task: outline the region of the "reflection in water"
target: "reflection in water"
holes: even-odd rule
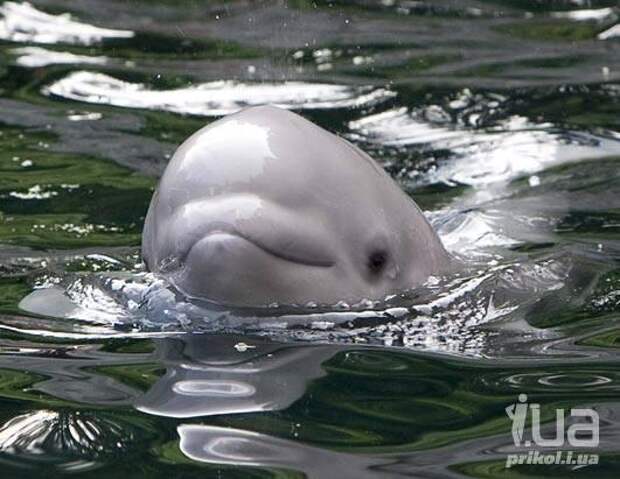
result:
[[[616,38],[620,36],[620,24],[617,24],[606,30],[598,34],[597,38],[601,40],[606,40]]]
[[[41,410],[31,413],[15,417],[2,426],[0,430],[0,450],[6,453],[15,453],[18,449],[32,454],[41,453],[41,443],[45,441],[50,433],[50,425],[58,420],[58,414],[52,411]]]
[[[345,479],[418,477],[423,478],[464,477],[455,473],[485,464],[498,464],[499,473],[497,477],[503,477],[506,455],[513,453],[528,453],[529,448],[515,447],[509,432],[494,436],[461,440],[458,444],[417,451],[405,451],[398,453],[368,453],[363,455],[349,454],[305,445],[297,442],[242,430],[203,425],[184,424],[178,427],[181,451],[190,458],[196,461],[223,465],[272,467],[302,472],[309,478],[323,478],[336,477]],[[601,419],[599,454],[603,455],[615,452],[619,438],[620,403],[607,403],[595,407]],[[541,428],[541,436],[553,437],[555,424],[547,424]],[[591,449],[571,448],[578,453],[591,453]]]
[[[122,360],[127,368],[136,369],[145,361],[142,355],[107,355],[98,351],[99,345],[62,346],[37,344],[31,348],[26,348],[20,343],[15,344],[5,341],[0,349],[0,388],[12,390],[15,385],[22,384],[13,377],[16,367],[27,371],[29,375],[23,378],[24,384],[21,396],[36,398],[40,396],[39,400],[44,402],[51,397],[61,400],[60,404],[70,403],[95,405],[99,407],[125,407],[130,405],[140,393],[139,389],[132,385],[113,380],[109,377],[98,373],[95,367],[112,367]]]
[[[331,355],[324,360],[325,376],[308,385],[297,403],[279,415],[273,415],[248,430],[239,428],[246,422],[225,415],[226,426],[207,424],[184,423],[177,427],[180,451],[190,459],[210,464],[283,469],[301,472],[311,478],[338,477],[346,478],[377,477],[447,477],[452,469],[482,462],[504,462],[507,453],[527,452],[527,448],[514,446],[504,408],[520,391],[526,391],[541,401],[544,414],[566,404],[579,405],[584,397],[595,395],[598,399],[594,405],[601,418],[599,454],[615,450],[619,437],[618,426],[620,406],[614,399],[618,389],[618,375],[593,363],[587,368],[567,367],[551,362],[539,368],[523,364],[519,375],[511,375],[508,363],[460,361],[448,358],[396,353],[378,349],[331,348]],[[230,364],[234,349],[229,345],[221,353],[210,358],[212,364]],[[224,344],[219,337],[204,337],[187,348],[207,348],[213,339],[217,350]],[[556,425],[549,423],[542,427],[542,437],[552,436]],[[274,379],[270,370],[257,368],[253,375]],[[383,424],[364,435],[365,421]],[[194,363],[187,358],[184,368],[201,369],[203,362]],[[243,395],[250,390],[232,387],[236,394]],[[230,402],[242,404],[243,398],[230,396]],[[410,391],[410,396],[404,398],[395,391]],[[334,436],[344,433],[350,434],[339,442]],[[291,362],[289,373],[297,372],[297,365]],[[203,399],[208,404],[214,398],[208,393]],[[222,377],[207,374],[202,381]],[[363,444],[363,454],[354,453]],[[168,374],[164,381],[169,382],[172,375]],[[588,390],[574,388],[587,385]],[[300,349],[315,349],[306,345]],[[152,397],[150,390],[145,397]]]
[[[99,465],[97,460],[101,457],[126,453],[136,438],[132,432],[132,426],[128,423],[116,421],[99,413],[62,412],[47,410],[37,410],[13,418],[5,423],[0,429],[0,460],[25,466],[29,463],[49,464],[66,471],[77,472],[88,470]]]
[[[349,123],[350,128],[368,142],[391,147],[417,146],[429,150],[445,150],[451,152],[451,156],[422,178],[423,182],[473,185],[480,188],[493,183],[512,180],[522,175],[531,175],[556,165],[620,155],[620,135],[608,131],[607,136],[595,135],[583,132],[573,132],[559,129],[550,124],[536,124],[523,117],[511,116],[491,128],[479,129],[474,128],[483,115],[493,114],[506,99],[500,96],[487,98],[465,90],[443,108],[438,105],[433,105],[420,111],[408,112],[404,109],[391,110],[359,119]],[[459,121],[464,123],[459,129],[447,121],[453,116],[457,116]]]
[[[288,441],[265,435],[241,430],[201,425],[181,425],[178,429],[181,451],[188,457],[195,461],[240,466],[254,466],[280,468],[303,472],[310,479],[320,479],[332,477],[343,478],[367,478],[376,477],[378,473],[384,478],[401,477],[397,472],[393,474],[381,470],[382,463],[390,463],[390,459],[379,460],[307,446],[294,441]]]
[[[311,477],[397,477],[401,474],[425,477],[444,477],[453,467],[485,461],[505,461],[505,454],[515,451],[504,408],[521,392],[526,392],[542,404],[543,415],[557,407],[595,406],[601,417],[601,453],[615,450],[619,436],[620,405],[616,402],[620,380],[613,361],[586,360],[577,365],[555,360],[466,360],[455,357],[354,346],[283,345],[255,337],[203,334],[154,339],[154,350],[142,343],[108,344],[114,350],[80,345],[65,350],[56,346],[30,348],[7,344],[3,347],[2,364],[19,365],[18,371],[3,370],[0,379],[0,396],[21,394],[24,399],[57,406],[37,406],[3,421],[0,431],[0,460],[22,466],[52,465],[63,470],[78,470],[107,465],[137,450],[151,451],[156,440],[151,426],[154,416],[183,419],[161,423],[162,429],[169,427],[167,452],[177,448],[187,459],[211,465],[287,469],[302,472]],[[131,391],[132,401],[143,415],[104,409],[84,410],[84,404],[112,407],[128,403],[109,403],[105,397],[124,388]],[[72,383],[87,382],[83,389],[70,391]],[[552,435],[554,424],[546,424],[541,433]],[[30,379],[20,371],[37,374],[41,379]],[[148,372],[166,369],[163,377]]]
[[[135,34],[130,31],[101,28],[72,20],[70,15],[66,14],[58,15],[52,15],[39,11],[27,2],[19,3],[8,1],[0,5],[0,13],[3,17],[0,21],[0,38],[16,42],[31,42],[47,44],[64,43],[91,45],[107,38],[130,38]]]
[[[273,104],[285,108],[308,109],[325,109],[369,106],[393,97],[394,93],[382,88],[376,89],[368,87],[350,87],[345,85],[297,82],[269,83],[242,83],[231,81],[216,81],[178,89],[164,90],[151,90],[144,84],[126,82],[101,73],[78,71],[44,88],[43,93],[71,100],[133,108],[153,109],[193,115],[214,116],[229,114],[246,107],[265,104]]]
[[[595,21],[602,22],[611,20],[612,21],[617,19],[617,16],[613,8],[600,8],[598,9],[582,9],[567,11],[552,12],[550,17],[557,18],[565,18],[577,21]]]
[[[183,418],[247,412],[280,410],[286,408],[303,395],[308,383],[324,374],[321,364],[337,352],[333,346],[318,346],[301,348],[286,346],[261,339],[252,339],[250,345],[235,348],[244,338],[231,335],[197,335],[191,334],[179,337],[156,340],[158,357],[167,372],[137,402],[137,409],[152,414]]]
[[[77,55],[72,53],[52,51],[39,47],[22,47],[9,51],[13,54],[19,56],[16,60],[16,65],[32,68],[36,68],[58,64],[104,64],[109,60],[103,56],[97,56]]]

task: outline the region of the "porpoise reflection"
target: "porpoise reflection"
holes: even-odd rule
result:
[[[205,335],[192,334],[157,340],[156,354],[159,363],[166,367],[166,373],[136,403],[136,409],[151,414],[185,419],[224,414],[284,410],[303,396],[309,383],[325,374],[321,366],[343,348],[328,345],[316,346],[283,345],[267,340],[230,335]],[[179,448],[188,458],[201,462],[246,466],[271,467],[301,470],[310,478],[333,477],[377,477],[372,468],[394,462],[391,458],[375,458],[337,452],[255,432],[200,424],[181,424],[177,429],[180,439]],[[387,472],[384,477],[398,477]]]
[[[373,159],[347,141],[324,130],[294,113],[271,106],[250,108],[216,121],[195,133],[179,147],[163,175],[146,217],[142,240],[142,255],[149,270],[162,275],[186,295],[230,306],[260,306],[272,304],[334,304],[341,301],[354,303],[364,299],[381,300],[390,294],[420,285],[431,275],[447,269],[450,259],[440,240],[420,209]]]
[[[196,424],[180,425],[177,430],[180,437],[180,449],[186,456],[195,461],[214,464],[275,468],[302,471],[308,479],[336,478],[401,478],[402,474],[382,469],[395,461],[390,457],[380,458],[333,451],[271,436],[243,430]]]
[[[241,336],[227,335],[185,335],[176,339],[172,338],[156,340],[158,361],[166,368],[166,372],[136,403],[137,409],[150,414],[181,418],[285,409],[304,394],[308,383],[324,374],[321,364],[333,356],[339,349],[334,346],[291,346],[254,338],[246,345]]]

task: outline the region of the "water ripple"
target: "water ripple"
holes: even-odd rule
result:
[[[407,111],[404,107],[372,115],[350,122],[349,126],[356,135],[368,142],[390,147],[423,147],[434,150],[451,150],[451,161],[445,161],[429,174],[426,180],[480,186],[511,180],[522,175],[534,174],[555,165],[589,159],[610,157],[620,155],[620,140],[610,132],[604,136],[582,132],[561,130],[548,123],[537,124],[522,116],[514,115],[498,122],[496,126],[482,129],[475,128],[477,121],[486,112],[475,109],[467,112],[458,112],[457,119],[465,125],[444,124],[427,120],[428,113],[424,111]],[[455,109],[462,106],[453,101]],[[487,107],[491,110],[498,107],[494,105]]]
[[[29,68],[38,68],[50,65],[63,64],[105,64],[109,60],[103,56],[96,56],[78,55],[67,52],[58,52],[39,47],[22,47],[11,50],[11,53],[18,56],[16,60],[17,65]]]
[[[183,88],[166,90],[152,90],[146,84],[126,82],[105,74],[85,71],[78,71],[44,88],[43,94],[89,103],[112,105],[122,107],[161,110],[184,114],[207,116],[216,116],[228,114],[253,105],[272,104],[285,108],[300,109],[327,109],[369,106],[393,97],[395,93],[383,88],[363,87],[353,87],[335,84],[296,82],[266,83],[245,83],[233,81],[216,81]]]
[[[131,450],[136,436],[148,437],[149,433],[138,425],[119,417],[105,413],[73,412],[43,409],[28,412],[14,417],[0,427],[0,459],[7,462],[16,462],[23,467],[30,465],[43,464],[62,470],[74,472],[88,470],[101,465],[100,459],[126,453]]]
[[[0,7],[0,14],[4,15],[0,22],[0,38],[6,40],[17,42],[32,42],[46,44],[67,43],[72,44],[91,45],[109,38],[130,38],[134,36],[133,31],[102,28],[73,20],[69,14],[52,15],[39,11],[27,2],[19,3],[9,1],[4,3]]]

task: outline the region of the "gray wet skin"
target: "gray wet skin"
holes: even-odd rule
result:
[[[415,287],[448,266],[449,257],[436,234],[418,207],[372,158],[353,145],[291,112],[270,105],[247,109],[219,120],[196,132],[179,147],[166,169],[149,207],[142,238],[143,258],[149,270],[163,275],[186,295],[230,306],[260,306],[272,304],[334,304],[340,301],[354,303],[363,299],[380,300],[391,294]]]

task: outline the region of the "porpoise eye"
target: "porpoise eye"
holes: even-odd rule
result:
[[[381,272],[385,267],[388,259],[388,255],[386,251],[382,250],[374,250],[368,257],[368,262],[367,264],[369,269],[372,274],[377,274]]]

